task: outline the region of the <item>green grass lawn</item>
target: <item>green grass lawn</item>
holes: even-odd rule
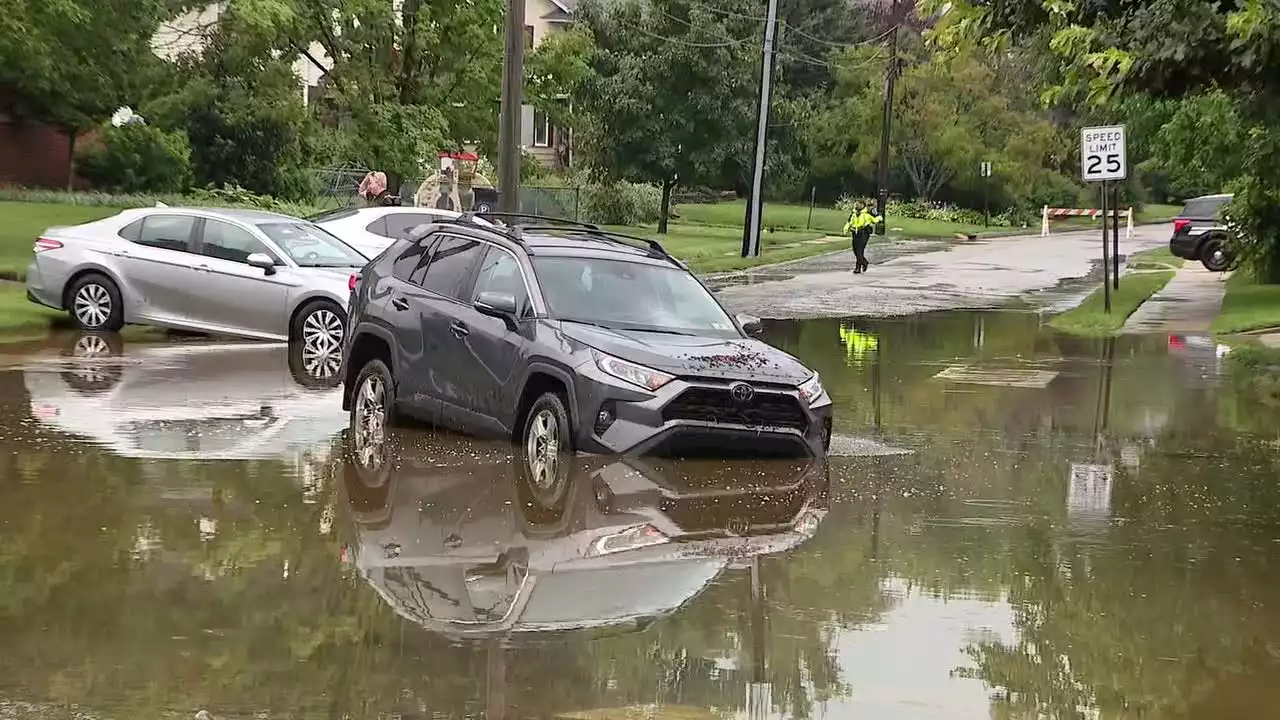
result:
[[[65,313],[60,313],[28,301],[25,295],[25,288],[20,284],[0,281],[0,342],[37,337],[47,332],[54,322],[66,318]]]
[[[666,235],[659,235],[654,226],[610,228],[632,235],[656,239],[668,252],[684,261],[696,272],[718,272],[792,260],[844,248],[848,243],[843,238],[819,243],[826,233],[782,230],[762,231],[760,256],[753,258],[741,258],[742,231],[740,227],[706,226],[672,223]]]
[[[831,208],[813,207],[811,218],[809,206],[765,202],[762,224],[765,228],[796,230],[810,230],[838,236],[848,218],[847,213]],[[952,238],[956,233],[989,234],[1014,232],[1011,228],[985,228],[981,226],[890,216],[886,224],[888,233],[897,236],[918,239]],[[678,225],[724,226],[741,228],[745,214],[745,200],[709,204],[686,204],[677,206]]]
[[[1127,266],[1134,269],[1154,269],[1181,268],[1186,260],[1174,256],[1165,246],[1129,255]]]
[[[1280,327],[1280,284],[1258,284],[1243,271],[1237,271],[1227,282],[1227,290],[1219,316],[1213,322],[1212,329],[1215,333],[1226,334],[1260,329]]]
[[[103,218],[118,213],[120,208],[0,201],[0,279],[22,279],[31,258],[33,243],[43,231],[52,226],[63,225],[73,225]]]
[[[1149,298],[1171,280],[1175,272],[1169,271],[1126,273],[1122,277],[1120,290],[1112,292],[1112,312],[1106,313],[1104,289],[1100,287],[1092,293],[1077,307],[1058,315],[1048,322],[1050,326],[1068,334],[1091,337],[1103,337],[1113,334],[1123,326],[1128,317]]]

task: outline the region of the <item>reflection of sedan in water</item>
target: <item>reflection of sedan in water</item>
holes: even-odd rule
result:
[[[346,555],[366,580],[402,617],[448,637],[498,637],[578,630],[636,628],[683,605],[736,560],[791,549],[813,535],[826,513],[828,480],[826,461],[751,463],[675,463],[645,466],[632,461],[577,461],[556,507],[543,507],[529,497],[536,489],[523,463],[514,462],[506,445],[397,432],[373,452],[356,454],[345,466],[345,487],[358,541]]]
[[[366,257],[319,226],[296,218],[261,210],[160,208],[129,209],[107,218],[75,226],[49,228],[34,242],[33,257],[27,271],[27,298],[34,302],[68,312],[81,329],[93,331],[116,331],[126,324],[142,324],[206,333],[271,340],[304,340],[314,343],[341,344],[352,277],[367,261]]]
[[[115,336],[83,335],[66,357],[34,357],[22,368],[34,419],[62,433],[84,437],[126,457],[181,459],[242,459],[272,457],[307,448],[333,437],[346,423],[338,407],[340,390],[336,385],[337,357],[303,345],[209,344],[142,346],[118,353],[111,345]]]

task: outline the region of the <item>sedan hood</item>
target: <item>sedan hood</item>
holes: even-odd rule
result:
[[[730,380],[757,381],[799,386],[814,373],[790,355],[758,340],[747,338],[728,339],[625,330],[614,330],[562,321],[561,330],[565,336],[610,355],[678,376]]]

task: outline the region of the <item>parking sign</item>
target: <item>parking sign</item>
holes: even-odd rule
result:
[[[1122,180],[1127,177],[1127,163],[1125,126],[1084,127],[1081,136],[1081,149],[1082,177],[1085,182],[1096,182]]]

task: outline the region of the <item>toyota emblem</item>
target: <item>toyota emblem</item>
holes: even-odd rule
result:
[[[731,385],[729,389],[730,395],[733,400],[739,403],[748,403],[754,398],[755,392],[754,388],[749,384],[741,382],[736,382]]]

